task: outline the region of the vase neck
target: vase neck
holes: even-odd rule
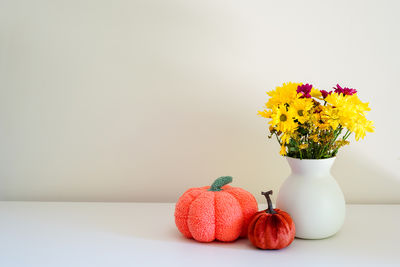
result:
[[[307,159],[299,160],[301,159],[287,157],[287,160],[291,168],[293,174],[305,175],[310,176],[322,176],[330,173],[330,170],[334,162],[335,158],[321,159]]]

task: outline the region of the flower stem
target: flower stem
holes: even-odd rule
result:
[[[328,152],[331,148],[331,147],[336,140],[337,138],[340,134],[342,130],[342,126],[340,126],[335,130],[334,131],[334,136],[323,148],[319,154],[320,155],[316,158],[322,158],[326,152]]]
[[[275,135],[279,144],[282,145],[281,141],[276,133],[275,134]]]

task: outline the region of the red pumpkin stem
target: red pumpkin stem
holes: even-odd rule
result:
[[[261,194],[265,196],[268,204],[268,208],[264,211],[266,211],[266,213],[273,214],[278,213],[273,209],[272,202],[270,196],[271,194],[272,196],[273,191],[271,190],[266,192],[261,192]]]

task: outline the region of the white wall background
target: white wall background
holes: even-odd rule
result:
[[[284,158],[280,157],[278,143],[267,139],[266,121],[256,115],[268,98],[264,92],[287,81],[310,82],[319,88],[329,89],[337,83],[357,88],[361,99],[371,103],[370,119],[375,121],[376,131],[364,140],[342,149],[332,170],[344,192],[348,203],[400,203],[399,87],[400,61],[400,7],[399,1],[215,1],[158,0],[142,1],[117,0],[111,1],[87,0],[0,0],[0,200],[109,201],[175,201],[187,188],[209,184],[220,175],[234,175],[234,185],[243,187],[259,197],[259,191],[278,188],[289,173],[289,168]]]

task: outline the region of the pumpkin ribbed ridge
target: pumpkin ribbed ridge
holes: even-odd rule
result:
[[[286,247],[291,244],[295,236],[295,225],[289,214],[279,209],[273,209],[270,196],[274,192],[271,190],[267,192],[261,192],[266,198],[268,205],[266,210],[257,212],[251,221],[248,228],[248,237],[252,244],[257,247],[263,249],[280,249]]]
[[[209,186],[198,188],[192,188],[186,191],[179,199],[176,205],[175,212],[175,222],[180,232],[185,236],[201,242],[210,242],[216,239],[227,242],[236,240],[240,236],[247,236],[247,227],[252,217],[258,211],[258,205],[253,195],[242,189],[225,185],[218,191],[209,191]],[[211,211],[209,206],[213,207]],[[211,195],[213,198],[211,202]]]

